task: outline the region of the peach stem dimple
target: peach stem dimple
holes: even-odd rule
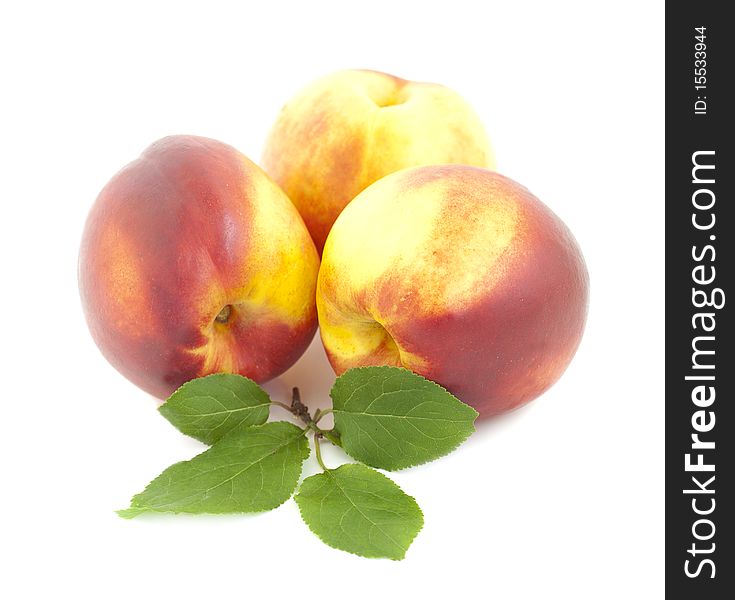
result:
[[[405,103],[406,99],[403,87],[402,85],[377,97],[372,97],[373,102],[380,108],[395,106]]]
[[[232,313],[232,306],[228,304],[224,306],[215,318],[215,321],[222,323],[227,323]]]
[[[384,98],[379,99],[381,100],[374,100],[378,107],[383,108],[399,105],[403,103],[403,99],[397,94]]]

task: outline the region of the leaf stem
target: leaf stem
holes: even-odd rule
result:
[[[292,391],[292,402],[290,406],[279,401],[271,400],[271,404],[278,406],[289,412],[301,420],[306,426],[306,430],[312,430],[316,436],[322,437],[326,439],[336,446],[340,447],[342,446],[339,434],[334,430],[323,430],[317,426],[318,421],[325,415],[334,412],[332,408],[324,410],[318,409],[314,412],[314,418],[312,418],[308,410],[308,407],[301,402],[300,393],[298,388],[294,387]]]
[[[315,423],[318,423],[324,416],[333,412],[333,408],[323,410],[319,410],[315,413],[314,418]]]
[[[322,434],[318,432],[315,432],[314,439],[315,451],[318,463],[325,472],[330,470],[325,464],[322,458],[319,439],[322,437]]]
[[[288,405],[279,401],[271,400],[271,404],[274,405],[278,406],[286,410],[291,413],[292,413],[291,407]]]

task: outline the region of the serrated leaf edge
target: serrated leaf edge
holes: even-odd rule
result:
[[[329,470],[321,473],[317,473],[306,478],[298,485],[299,490],[292,496],[297,506],[302,520],[311,532],[323,543],[331,548],[363,558],[375,559],[376,558],[386,558],[393,561],[400,561],[405,559],[406,553],[411,546],[418,535],[423,529],[425,522],[424,513],[420,506],[414,497],[408,494],[393,480],[376,470],[376,472],[392,483],[413,502],[421,517],[421,522],[420,526],[409,542],[407,547],[401,557],[397,558],[382,556],[367,556],[354,551],[343,549],[327,541],[317,532],[312,527],[304,517],[302,508],[296,499],[304,482],[313,477],[328,473]],[[365,463],[344,463],[347,464],[353,464],[364,465]]]
[[[408,469],[426,464],[445,457],[453,452],[468,439],[476,430],[473,424],[472,429],[464,439],[459,439],[456,444],[452,446],[444,453],[435,457],[420,461],[413,462],[399,467],[389,467],[368,462],[354,456],[343,446],[342,449],[348,456],[372,468],[379,469],[394,473],[403,471]]]
[[[340,377],[346,373],[358,370],[363,371],[368,371],[382,369],[405,371],[449,394],[459,402],[465,405],[476,414],[471,424],[471,430],[465,438],[457,440],[459,441],[447,451],[439,456],[422,461],[417,461],[401,467],[388,467],[363,461],[349,453],[346,448],[342,448],[350,457],[360,462],[373,468],[385,470],[391,472],[400,472],[400,471],[432,462],[453,452],[473,434],[476,430],[473,422],[479,417],[479,412],[471,406],[463,402],[444,387],[437,383],[413,371],[404,367],[398,367],[385,365],[381,366],[371,366],[353,367],[339,376],[330,390],[330,397],[334,404],[334,398],[332,393]],[[335,415],[338,413],[349,414],[346,412],[333,407],[332,411]]]
[[[244,407],[230,411],[221,411],[224,413],[232,413],[244,410],[254,410],[259,407],[264,406],[268,407],[268,415],[270,415],[271,398],[267,391],[255,381],[245,376],[235,373],[212,373],[207,375],[191,379],[185,382],[173,391],[157,409],[160,415],[174,427],[178,431],[184,435],[205,444],[209,446],[213,445],[213,443],[191,434],[185,433],[168,418],[164,412],[171,398],[185,388],[195,382],[211,378],[221,378],[222,376],[233,377],[239,377],[257,386],[265,395],[268,399],[268,403],[257,405],[250,407]],[[213,395],[208,394],[201,396],[215,399]]]
[[[400,367],[385,365],[371,365],[369,366],[353,367],[342,373],[337,377],[329,392],[330,398],[334,401],[332,393],[340,378],[348,373],[355,371],[367,371],[371,370],[384,369],[407,372],[447,393],[458,401],[472,410],[475,414],[475,420],[479,416],[479,412],[473,407],[459,399],[446,388],[443,386],[432,380],[428,379],[422,375],[402,366]]]
[[[193,378],[185,382],[176,388],[167,398],[162,404],[162,406],[175,394],[184,388],[195,382],[211,378],[232,377],[236,377],[244,379],[258,386],[266,395],[270,400],[270,396],[266,390],[255,381],[238,373],[231,373],[220,372],[216,373],[212,373],[202,376]]]
[[[129,507],[115,511],[121,518],[128,519],[132,519],[140,515],[145,514],[176,515],[183,514],[196,516],[197,515],[217,516],[251,514],[257,514],[271,511],[280,507],[293,497],[296,491],[300,486],[300,480],[303,473],[303,466],[311,454],[311,449],[307,442],[306,449],[306,453],[300,464],[299,471],[295,484],[289,495],[281,502],[273,507],[257,510],[239,511],[224,513],[194,512],[175,510],[159,510],[151,508],[141,507],[135,505],[135,498],[143,494],[153,482],[166,470],[176,465],[188,462],[208,451],[211,447],[194,456],[190,459],[174,463],[164,469],[148,483],[142,491],[136,494],[131,498]],[[282,422],[294,424],[287,421],[274,421],[270,423]],[[246,428],[262,427],[267,424],[259,425]],[[306,430],[303,430],[305,440],[306,438]]]
[[[386,370],[393,371],[404,371],[437,387],[446,392],[473,410],[479,415],[473,407],[463,402],[443,386],[440,384],[432,380],[427,378],[422,375],[403,366],[381,365],[368,365],[364,366],[351,367],[339,375],[337,377],[330,391],[330,396],[331,398],[331,393],[338,381],[341,377],[351,372],[358,371]]]

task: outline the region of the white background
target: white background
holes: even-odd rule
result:
[[[345,598],[449,597],[601,599],[658,598],[663,596],[663,2],[618,2],[610,10],[591,2],[309,2],[169,3],[4,3],[0,13],[0,184],[2,424],[0,436],[2,468],[0,597],[9,598],[177,598],[338,596]],[[423,507],[426,525],[402,562],[363,559],[326,547],[304,527],[292,500],[273,512],[251,517],[161,517],[124,521],[113,513],[167,465],[197,454],[203,447],[183,437],[155,412],[156,402],[123,379],[105,362],[86,331],[75,282],[78,246],[86,213],[106,180],[156,139],[175,132],[205,135],[229,142],[257,161],[267,129],[288,97],[311,79],[340,68],[370,68],[449,85],[464,95],[484,118],[496,149],[499,170],[526,185],[568,223],[586,254],[592,285],[589,322],[579,353],[558,385],[525,409],[484,425],[463,448],[445,459],[393,476]],[[279,399],[297,382],[308,399],[325,401],[332,377],[318,339],[300,363],[268,388]],[[335,466],[345,459],[335,449],[324,458]],[[311,457],[306,472],[317,470]]]

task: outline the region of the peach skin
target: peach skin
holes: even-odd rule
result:
[[[406,169],[380,180],[358,195],[339,216],[326,242],[317,287],[317,304],[322,340],[332,366],[338,374],[352,367],[370,365],[404,366],[440,384],[487,417],[519,407],[544,392],[561,376],[579,345],[585,323],[588,300],[588,276],[583,257],[571,233],[556,215],[521,185],[494,172],[468,166],[448,165]]]
[[[317,252],[298,212],[277,185],[256,165],[229,145],[210,139],[191,136],[171,136],[153,143],[140,157],[117,173],[101,192],[91,210],[84,231],[79,260],[79,284],[84,311],[93,338],[111,364],[136,385],[162,399],[187,380],[215,372],[236,372],[261,382],[277,376],[295,362],[308,345],[316,329],[315,286],[319,263]]]
[[[311,84],[293,98],[282,110],[267,139],[262,159],[263,168],[284,190],[299,210],[320,253],[333,222],[349,201],[367,186],[390,173],[412,166],[452,163],[494,168],[495,160],[484,126],[475,112],[461,96],[449,88],[437,84],[412,82],[380,72],[361,70],[349,70],[335,73]]]

